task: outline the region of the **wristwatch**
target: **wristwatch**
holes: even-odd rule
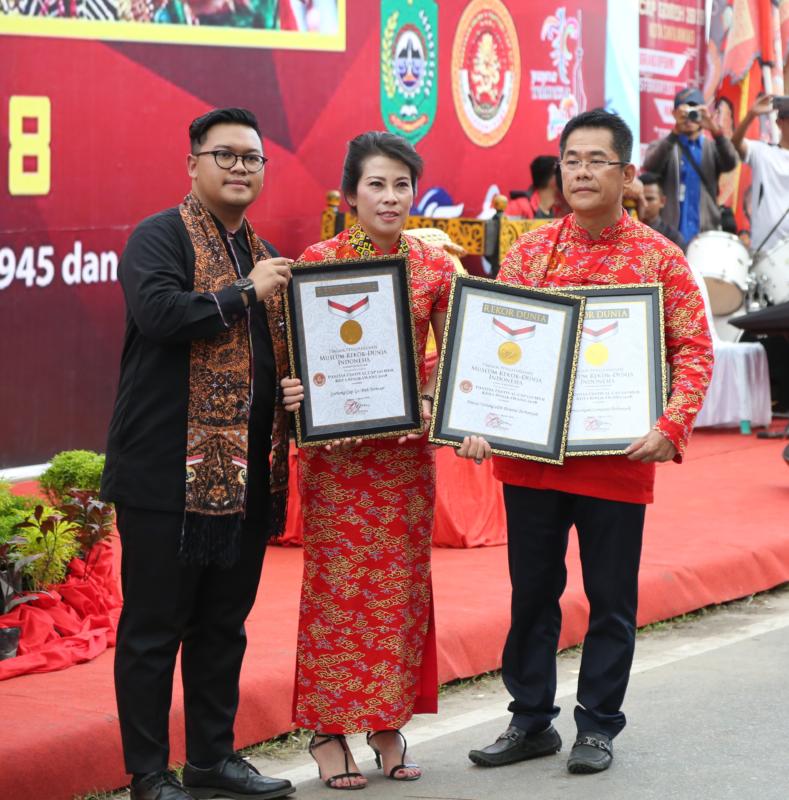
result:
[[[241,294],[246,295],[248,307],[258,302],[257,301],[257,296],[255,287],[253,281],[249,278],[243,277],[234,281],[233,285]]]

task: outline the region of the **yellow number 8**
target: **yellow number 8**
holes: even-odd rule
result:
[[[51,105],[50,98],[41,96],[11,96],[9,103],[9,139],[10,143],[8,180],[10,194],[17,196],[48,195],[51,184]],[[25,120],[35,120],[35,130],[26,130]]]

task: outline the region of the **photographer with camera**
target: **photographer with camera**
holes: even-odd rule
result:
[[[657,174],[667,202],[660,215],[667,224],[678,229],[687,242],[699,233],[720,228],[722,214],[717,202],[719,174],[733,169],[737,163],[737,154],[731,141],[725,136],[705,105],[701,91],[695,88],[686,88],[677,93],[674,100],[674,127],[666,137],[650,144],[642,165],[644,170]],[[704,130],[710,131],[711,139],[703,135]]]

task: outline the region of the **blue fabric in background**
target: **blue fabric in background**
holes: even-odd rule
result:
[[[688,163],[685,153],[680,149],[680,187],[684,187],[684,199],[680,204],[680,210],[679,229],[687,243],[699,233],[700,223],[701,178],[692,165]],[[701,166],[703,140],[701,136],[692,141],[683,135],[679,135],[679,139],[692,156],[697,165]]]

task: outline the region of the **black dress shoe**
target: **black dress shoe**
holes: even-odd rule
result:
[[[595,732],[580,732],[575,742],[568,760],[567,768],[570,773],[577,774],[588,774],[600,772],[609,768],[613,759],[612,739],[603,733]]]
[[[136,778],[131,782],[130,795],[131,800],[192,800],[192,796],[184,788],[173,772],[164,770]]]
[[[210,769],[201,769],[186,763],[183,772],[183,785],[195,800],[213,800],[213,798],[230,798],[230,800],[272,800],[285,797],[295,791],[295,787],[287,780],[269,778],[261,775],[256,768],[241,756],[234,755],[225,759]]]
[[[552,725],[541,732],[528,734],[523,730],[511,725],[494,743],[480,750],[470,750],[469,755],[470,760],[479,766],[497,766],[554,754],[560,751],[562,744],[560,736]]]

